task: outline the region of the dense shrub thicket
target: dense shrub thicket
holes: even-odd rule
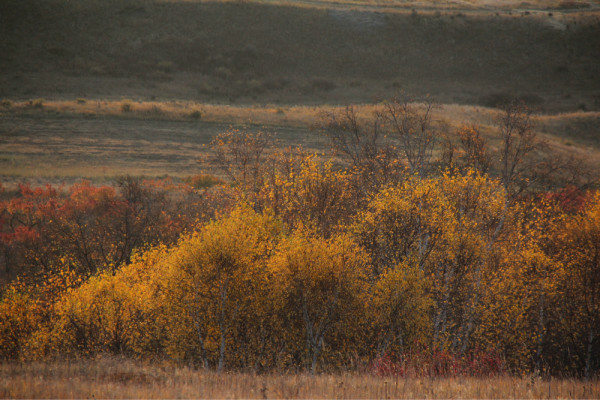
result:
[[[18,276],[4,285],[0,305],[0,356],[5,359],[33,359],[113,353],[146,358],[159,357],[188,362],[205,368],[265,371],[356,369],[368,368],[380,374],[421,375],[489,375],[506,371],[590,376],[600,371],[600,193],[571,188],[546,192],[532,184],[539,176],[525,162],[538,149],[527,110],[508,106],[498,121],[503,144],[496,154],[489,150],[476,127],[465,127],[440,152],[429,108],[396,101],[388,103],[366,124],[350,109],[338,115],[324,115],[323,128],[343,165],[295,150],[266,151],[271,141],[266,135],[232,131],[215,138],[215,164],[222,167],[230,181],[206,189],[125,179],[114,188],[79,184],[64,193],[50,187],[37,189],[21,186],[21,193],[2,202],[2,258],[7,278]]]

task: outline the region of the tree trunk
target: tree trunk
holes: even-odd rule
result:
[[[311,373],[313,376],[316,372],[318,357],[323,346],[324,341],[322,336],[320,338],[316,340],[312,349],[312,358]]]
[[[537,348],[536,357],[536,368],[538,373],[542,372],[541,371],[542,365],[542,360],[543,344],[545,333],[545,293],[542,287],[542,292],[540,295],[539,318],[539,331]]]
[[[317,361],[318,355],[316,349],[315,350],[314,348],[312,358],[311,373],[313,376],[316,372]]]
[[[218,364],[217,371],[219,373],[221,373],[224,367],[224,361],[226,349],[226,341],[225,332],[222,332],[221,335],[220,351]]]
[[[590,327],[588,343],[587,350],[586,363],[585,372],[585,376],[588,380],[589,379],[591,374],[591,368],[592,350],[592,346],[594,338],[593,327]]]

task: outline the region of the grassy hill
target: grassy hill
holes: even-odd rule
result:
[[[515,3],[516,8],[491,7],[484,1],[479,9],[467,1],[434,11],[431,2],[368,1],[235,1],[83,0],[74,2],[62,0],[3,0],[0,5],[0,66],[0,98],[21,99],[44,97],[50,99],[78,98],[186,99],[204,102],[306,104],[366,102],[402,91],[415,95],[431,95],[441,102],[493,106],[510,96],[516,96],[545,111],[600,110],[600,17],[595,4],[579,9],[576,2]]]
[[[162,177],[166,175],[179,178],[203,172],[219,174],[208,161],[212,148],[208,145],[216,134],[228,131],[230,127],[246,129],[253,132],[260,130],[276,133],[277,146],[301,145],[306,150],[319,153],[328,152],[328,141],[319,130],[310,129],[318,123],[322,111],[339,111],[341,107],[327,106],[239,106],[202,104],[180,101],[154,102],[114,101],[84,101],[80,99],[68,101],[37,101],[13,102],[9,109],[0,110],[0,168],[2,180],[7,184],[26,179],[34,183],[75,181],[83,177],[99,182],[109,182],[119,175],[128,174],[135,176]],[[549,144],[545,151],[565,159],[573,156],[581,160],[583,170],[596,171],[600,169],[600,138],[598,134],[600,123],[600,112],[578,112],[551,115],[536,115],[535,122],[539,138]],[[492,108],[459,105],[441,105],[435,109],[434,119],[450,134],[464,124],[474,124],[480,127],[493,152],[501,147],[496,120],[499,111]],[[362,118],[372,116],[375,106],[363,105],[357,108]]]
[[[507,99],[520,98],[540,112],[538,132],[551,145],[548,151],[581,157],[590,170],[600,167],[600,6],[599,1],[484,1],[464,0],[449,2],[398,0],[256,0],[252,1],[146,0],[0,0],[0,168],[5,183],[21,179],[58,180],[82,177],[105,180],[124,173],[151,176],[184,176],[199,172],[198,159],[208,148],[202,147],[231,124],[250,124],[252,130],[264,125],[280,133],[282,145],[301,144],[309,150],[324,151],[327,140],[309,128],[323,107],[350,104],[368,104],[403,92],[416,97],[430,95],[443,105],[439,117],[455,128],[462,123],[478,123],[493,147],[498,139],[497,130],[490,125],[493,108]]]

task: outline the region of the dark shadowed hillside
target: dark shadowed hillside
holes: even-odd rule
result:
[[[520,97],[531,105],[550,111],[600,108],[600,18],[593,9],[583,14],[566,14],[559,10],[530,13],[526,11],[468,13],[450,9],[434,12],[423,10],[396,12],[378,12],[347,8],[317,8],[262,4],[250,2],[213,2],[136,0],[128,1],[3,0],[0,4],[0,97],[18,99],[40,97],[55,98],[93,97],[151,99],[174,98],[212,102],[315,103],[339,103],[368,101],[403,90],[415,95],[430,94],[440,101],[493,106],[512,96]]]

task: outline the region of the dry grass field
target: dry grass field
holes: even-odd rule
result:
[[[429,398],[476,398],[499,399],[515,398],[524,399],[559,398],[596,398],[600,392],[599,380],[585,381],[565,379],[553,379],[545,380],[533,377],[456,378],[421,378],[379,377],[365,373],[341,373],[316,375],[298,374],[286,375],[276,374],[258,375],[250,373],[230,373],[218,374],[181,366],[177,367],[166,363],[143,363],[125,359],[101,358],[96,360],[82,361],[0,365],[0,397],[5,398],[246,398],[266,399],[317,398],[339,399],[343,398],[364,399]]]
[[[36,184],[71,182],[83,178],[99,182],[108,182],[118,176],[126,174],[153,178],[170,176],[176,179],[200,173],[218,174],[211,164],[205,162],[211,140],[218,134],[231,129],[263,130],[274,133],[278,142],[275,146],[299,145],[311,152],[324,153],[328,148],[328,139],[312,127],[316,125],[322,112],[339,110],[341,106],[229,106],[180,101],[164,102],[135,102],[130,100],[108,101],[37,101],[43,104],[37,107],[30,101],[17,102],[0,112],[0,174],[6,186],[24,179]],[[582,160],[587,171],[600,169],[600,112],[577,112],[536,116],[538,135],[549,144],[548,151],[565,158],[574,156]],[[436,120],[442,122],[450,133],[463,124],[475,124],[480,126],[492,149],[499,145],[498,132],[493,122],[498,110],[484,107],[446,104],[436,108]],[[372,115],[375,105],[364,105],[357,108],[364,118]]]
[[[440,116],[450,124],[475,123],[487,127],[494,107],[509,99],[519,98],[541,113],[538,128],[557,152],[578,154],[592,167],[598,167],[598,113],[600,101],[600,10],[598,1],[480,1],[466,0],[447,2],[388,0],[341,0],[319,1],[258,0],[254,1],[142,0],[29,1],[7,0],[0,3],[0,100],[0,174],[6,183],[25,178],[35,181],[87,178],[106,180],[121,174],[180,177],[211,168],[197,162],[213,136],[233,125],[259,129],[263,126],[280,134],[281,145],[301,145],[310,150],[323,151],[326,141],[310,128],[320,110],[347,104],[363,104],[363,108],[402,92],[416,97],[429,95],[443,105]],[[487,128],[488,140],[495,141],[494,131]]]

